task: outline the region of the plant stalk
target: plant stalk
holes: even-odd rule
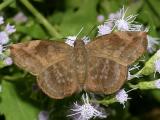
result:
[[[41,22],[41,24],[43,24],[46,29],[47,29],[49,33],[52,37],[61,38],[61,36],[56,30],[48,21],[39,11],[38,13],[38,9],[37,11],[28,0],[20,0],[23,5],[27,8],[28,8],[29,11],[36,17],[39,22]]]

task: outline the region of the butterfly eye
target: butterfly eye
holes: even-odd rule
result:
[[[78,40],[74,41],[74,48],[77,44],[77,41]]]

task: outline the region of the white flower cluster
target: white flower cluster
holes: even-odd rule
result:
[[[158,40],[160,40],[159,38],[157,38],[147,35],[147,39],[148,43],[147,49],[149,53],[153,53],[156,49],[155,50],[155,46],[159,44]]]
[[[98,26],[98,36],[99,36],[111,33],[113,30],[118,31],[116,30],[121,31],[144,31],[143,28],[142,24],[137,24],[135,21],[137,15],[132,15],[126,16],[127,9],[126,9],[123,7],[124,8],[120,9],[121,10],[115,13],[113,13],[109,15],[109,19],[103,24]]]
[[[127,93],[135,89],[128,90],[130,91],[124,91],[126,90],[122,89],[118,91],[115,97],[117,101],[118,102],[123,105],[124,109],[125,107],[125,101],[126,103],[128,99],[132,99],[130,98],[129,98]]]
[[[68,36],[66,39],[65,43],[73,47],[74,47],[74,43],[77,38],[77,36]]]
[[[68,36],[65,42],[67,44],[73,47],[74,47],[74,42],[76,41],[77,37],[78,36]],[[90,42],[90,38],[86,36],[85,35],[82,39],[86,45],[87,44]]]
[[[9,40],[9,35],[10,35],[16,31],[15,26],[11,25],[8,23],[4,28],[4,30],[2,31],[0,31],[0,60],[4,60],[2,61],[7,65],[11,65],[12,63],[12,59],[5,54],[4,55],[7,45],[8,44],[10,39]],[[5,26],[3,25],[4,23],[4,19],[1,15],[0,20],[0,25],[1,25]]]
[[[89,120],[89,119],[98,117],[101,118],[106,118],[107,116],[102,112],[98,110],[89,102],[89,98],[87,94],[83,95],[82,94],[82,99],[84,104],[82,105],[80,105],[76,103],[74,104],[74,108],[70,110],[74,111],[73,112],[73,114],[67,115],[73,117],[77,120]]]
[[[68,36],[66,39],[65,43],[71,46],[72,47],[74,47],[74,43],[77,39],[78,35],[82,32],[83,28],[84,27],[82,27],[78,34],[75,36]],[[90,42],[90,38],[87,36],[83,36],[85,37],[81,38],[84,42],[84,44],[88,44]]]
[[[158,51],[157,49],[156,56],[157,57],[154,61],[154,65],[153,63],[154,67],[154,72],[155,70],[154,77],[157,71],[160,75],[160,48]]]
[[[159,79],[155,81],[155,87],[159,89],[160,89],[160,79]]]
[[[97,21],[100,23],[104,22],[105,18],[103,15],[98,15],[97,17]]]
[[[160,59],[156,60],[155,60],[154,64],[155,68],[155,72],[156,72],[160,73]]]
[[[127,80],[130,80],[134,78],[138,78],[142,76],[139,74],[131,74],[131,71],[137,69],[138,71],[140,66],[137,64],[130,66],[128,70],[128,76]]]
[[[144,28],[142,24],[138,24],[135,20],[137,16],[138,15],[132,15],[126,16],[127,11],[128,10],[123,7],[124,8],[120,9],[121,10],[115,13],[111,13],[109,16],[109,19],[105,22],[102,24],[98,26],[98,36],[100,36],[104,35],[109,34],[113,31],[141,31],[148,32],[148,28]],[[154,51],[155,51],[155,47],[158,43],[159,38],[155,38],[148,35],[147,36],[148,45],[147,48],[148,52],[151,53]]]
[[[48,120],[49,118],[49,113],[48,112],[43,110],[44,111],[40,111],[38,115],[38,120]]]

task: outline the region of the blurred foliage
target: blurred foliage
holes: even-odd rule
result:
[[[160,37],[160,0],[32,0],[28,1],[32,4],[28,4],[27,0],[0,0],[0,14],[5,17],[5,21],[15,24],[17,31],[12,37],[12,42],[15,43],[37,39],[43,40],[48,39],[52,40],[56,39],[64,41],[63,37],[64,38],[70,35],[76,35],[83,26],[84,28],[81,34],[81,36],[89,35],[91,38],[95,37],[97,29],[94,27],[100,24],[97,20],[97,16],[102,13],[107,20],[109,14],[117,11],[124,6],[129,8],[129,13],[131,14],[138,13],[137,21],[145,25],[150,27],[149,34],[155,37]],[[2,87],[2,91],[0,93],[0,119],[4,120],[34,120],[38,119],[38,115],[40,111],[45,110],[49,112],[51,120],[69,119],[65,117],[68,112],[73,102],[79,99],[80,95],[78,94],[74,96],[61,100],[53,100],[49,98],[40,91],[36,86],[36,78],[28,73],[17,68],[17,67],[13,65],[11,66],[0,69],[0,83]],[[111,105],[106,108],[106,112],[110,114],[107,120],[160,120],[160,96],[159,98],[160,90],[141,91],[137,91],[139,90],[130,93],[130,97],[132,98],[128,103],[125,109],[120,105],[116,103]],[[27,17],[27,21],[23,22],[19,22],[13,18],[21,11]],[[149,78],[148,76],[145,78]]]

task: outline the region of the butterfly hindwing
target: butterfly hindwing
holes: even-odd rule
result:
[[[114,61],[123,65],[127,66],[133,63],[134,62],[146,51],[147,45],[146,33],[144,32],[117,32],[102,36],[96,38],[90,43],[86,45],[86,48],[89,54],[94,56],[106,58]]]
[[[52,98],[57,99],[61,99],[68,96],[72,95],[75,92],[79,90],[79,86],[77,82],[77,78],[75,68],[74,70],[74,66],[72,62],[72,58],[68,56],[64,59],[54,64],[49,67],[43,72],[39,75],[37,81],[39,86],[42,90],[44,92],[49,96]]]
[[[88,68],[86,83],[85,81],[84,88],[87,91],[98,93],[110,94],[115,92],[120,89],[121,85],[122,86],[126,80],[127,74],[127,67],[117,63],[108,59],[99,57],[91,56],[89,54],[88,59],[88,63],[87,70]]]

